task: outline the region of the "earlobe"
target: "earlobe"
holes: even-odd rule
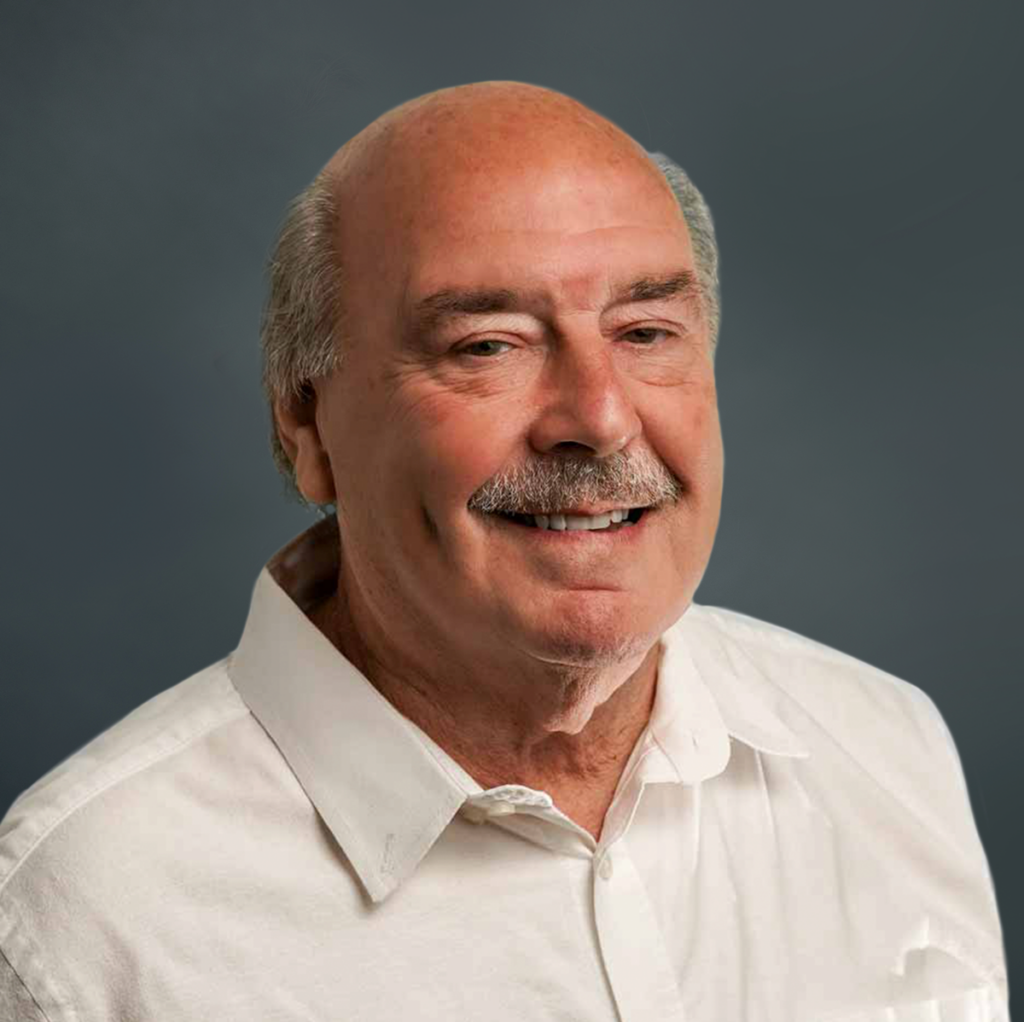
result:
[[[334,503],[335,490],[329,457],[322,443],[316,418],[316,395],[310,387],[306,398],[276,399],[274,403],[274,411],[278,433],[282,446],[292,463],[298,488],[306,499],[317,504]]]

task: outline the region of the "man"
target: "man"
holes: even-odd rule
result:
[[[693,603],[718,530],[724,464],[713,368],[718,319],[716,257],[708,210],[683,173],[568,96],[516,82],[488,82],[434,92],[390,111],[344,146],[293,208],[276,252],[263,340],[276,460],[307,503],[334,510],[277,554],[259,577],[241,643],[232,655],[149,701],[21,794],[0,828],[0,1005],[16,1020],[342,1019],[807,1020],[1008,1019],[1007,986],[997,905],[955,748],[937,708],[920,689],[771,624]]]

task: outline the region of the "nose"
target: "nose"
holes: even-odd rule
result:
[[[541,398],[541,408],[530,430],[530,444],[540,453],[567,451],[579,446],[589,448],[595,456],[607,456],[627,446],[641,431],[642,425],[620,371],[615,364],[614,353],[606,339],[578,343],[575,338],[567,338],[547,367],[548,374]]]

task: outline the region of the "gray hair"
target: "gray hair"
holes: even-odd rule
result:
[[[329,375],[343,363],[344,307],[342,300],[344,270],[336,256],[335,241],[339,212],[331,178],[323,171],[290,203],[277,238],[267,272],[269,288],[260,328],[263,388],[270,411],[270,442],[273,459],[285,483],[286,496],[322,513],[331,505],[319,505],[307,500],[298,488],[293,465],[280,440],[273,408],[276,399],[308,400],[312,395],[311,381]],[[683,169],[663,153],[647,153],[665,177],[680,207],[689,232],[709,326],[712,359],[716,350],[720,321],[720,302],[717,247],[711,213],[704,199]]]

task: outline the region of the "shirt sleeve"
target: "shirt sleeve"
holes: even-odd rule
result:
[[[940,765],[955,789],[956,819],[949,821],[972,856],[985,889],[985,894],[990,906],[991,931],[989,936],[1000,960],[994,966],[994,980],[1001,1001],[993,1022],[1010,1022],[1008,1006],[1009,996],[1002,928],[994,884],[987,857],[978,830],[963,765],[951,731],[936,704],[928,694],[916,686],[912,686],[928,719],[938,752]]]
[[[929,721],[940,760],[940,768],[944,768],[944,774],[955,789],[955,802],[959,811],[956,821],[963,837],[983,867],[988,889],[994,903],[995,899],[994,887],[986,856],[978,830],[963,765],[952,734],[935,702],[926,692],[914,685],[914,691],[923,705],[925,713]]]
[[[50,1022],[8,960],[0,949],[0,1019],[6,1022]]]

